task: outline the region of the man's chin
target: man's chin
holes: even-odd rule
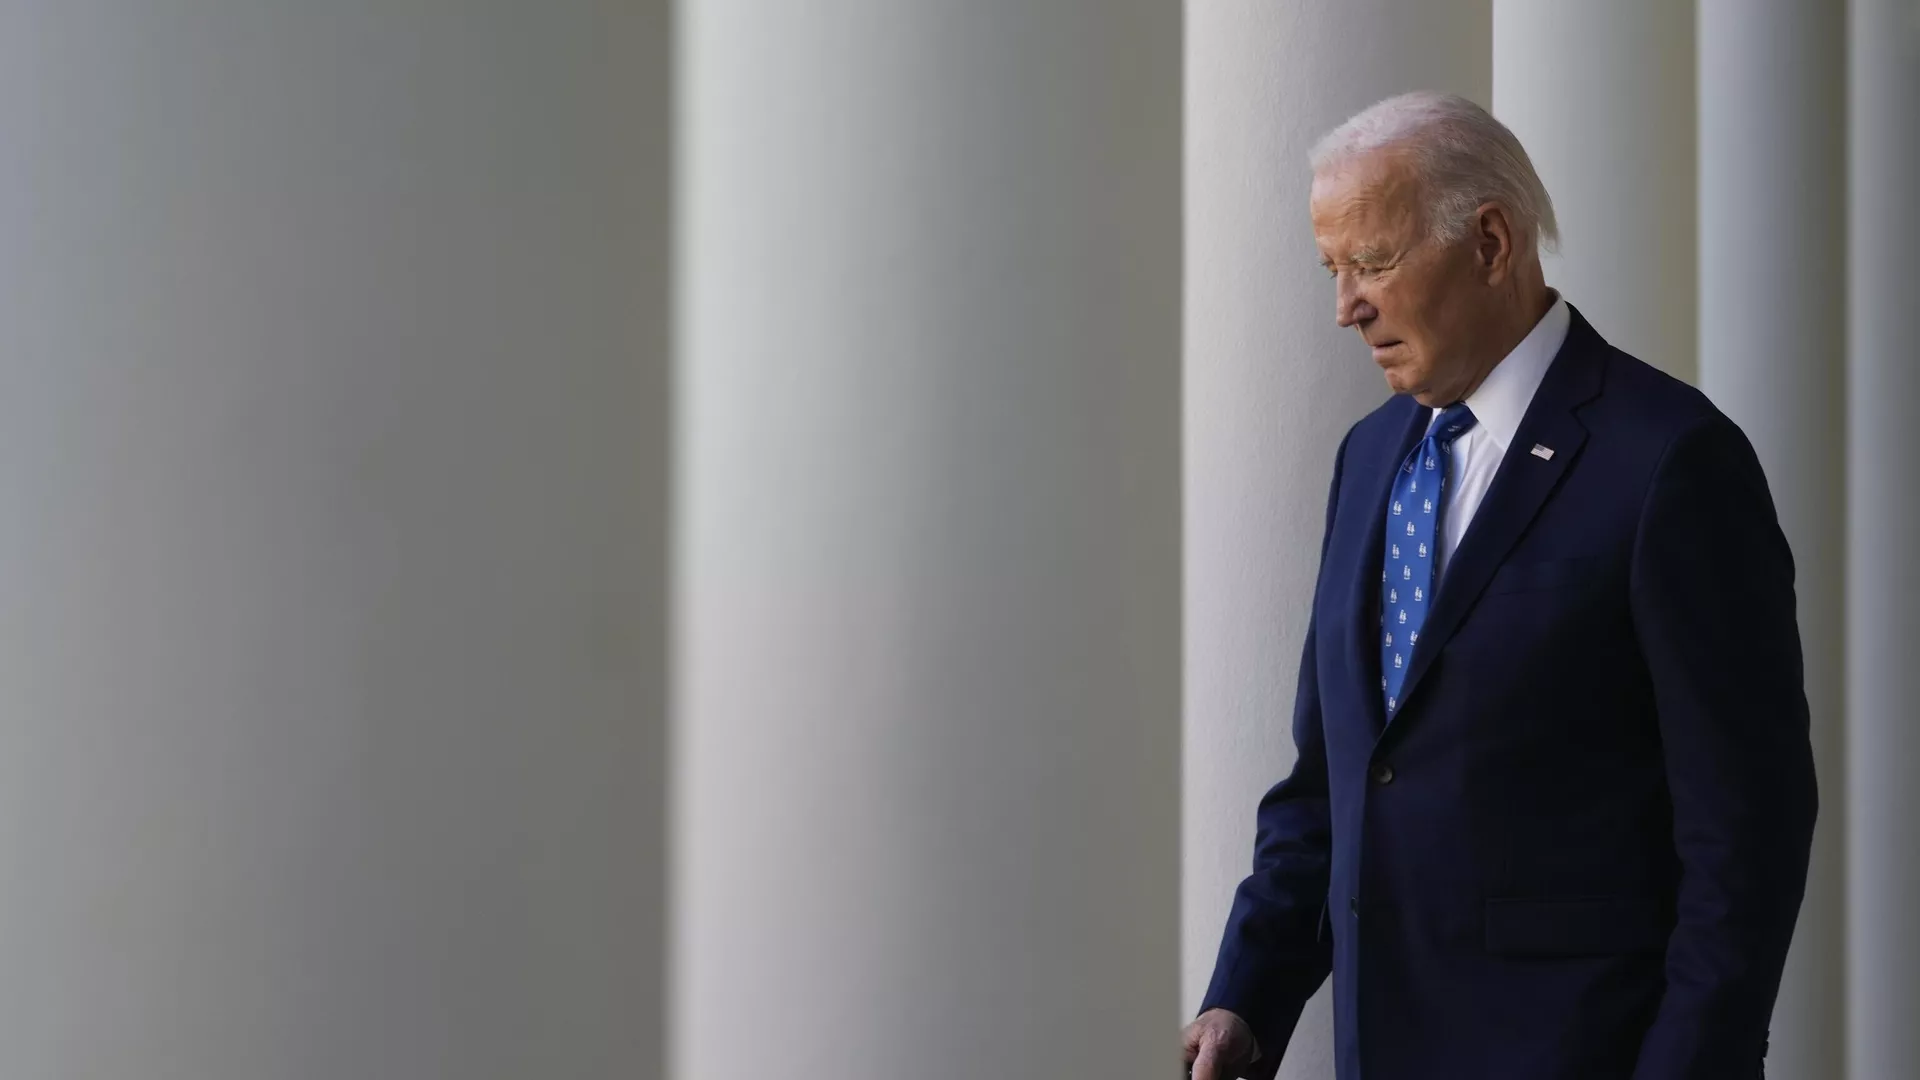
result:
[[[1398,368],[1390,368],[1383,371],[1384,378],[1391,392],[1397,395],[1411,395],[1417,397],[1422,388],[1410,377],[1410,373]]]

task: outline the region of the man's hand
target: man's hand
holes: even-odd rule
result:
[[[1242,1018],[1228,1010],[1216,1008],[1203,1013],[1187,1026],[1183,1033],[1183,1054],[1193,1080],[1233,1080],[1257,1057],[1256,1042],[1250,1028]]]

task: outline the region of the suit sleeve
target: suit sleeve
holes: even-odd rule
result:
[[[1329,886],[1331,835],[1327,766],[1315,664],[1315,630],[1310,616],[1298,677],[1291,731],[1298,755],[1290,774],[1267,792],[1259,804],[1252,872],[1237,889],[1202,1010],[1224,1008],[1242,1017],[1252,1029],[1262,1055],[1246,1075],[1261,1080],[1273,1076],[1305,1004],[1331,972],[1331,949],[1319,939],[1319,921]],[[1336,457],[1321,552],[1323,562],[1333,523],[1346,442],[1344,438]]]
[[[1666,990],[1640,1052],[1634,1080],[1706,1080],[1759,1075],[1769,1020],[1805,887],[1817,799],[1795,608],[1793,563],[1758,460],[1740,429],[1717,414],[1674,440],[1656,471],[1636,534],[1631,587],[1632,617],[1653,685],[1672,806],[1674,839],[1680,866],[1676,921],[1666,952]]]

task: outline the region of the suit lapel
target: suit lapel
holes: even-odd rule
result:
[[[1366,715],[1375,738],[1384,730],[1386,722],[1383,694],[1381,690],[1380,603],[1387,510],[1397,470],[1412,448],[1423,438],[1431,419],[1431,410],[1410,398],[1398,399],[1405,414],[1397,444],[1382,447],[1382,455],[1366,463],[1362,491],[1366,493],[1372,511],[1366,522],[1358,570],[1353,576],[1353,587],[1347,601],[1352,617],[1348,644],[1351,670],[1361,672],[1365,683],[1361,697],[1367,704]]]
[[[1443,651],[1490,580],[1575,461],[1588,435],[1574,411],[1599,393],[1605,343],[1575,310],[1566,340],[1548,370],[1504,456],[1489,490],[1445,570],[1402,687],[1400,713],[1404,713],[1435,657]],[[1544,459],[1532,452],[1536,445],[1552,449],[1551,457]]]

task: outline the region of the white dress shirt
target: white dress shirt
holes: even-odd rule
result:
[[[1436,582],[1443,576],[1447,560],[1456,549],[1483,500],[1529,406],[1550,365],[1567,337],[1571,316],[1565,299],[1557,296],[1550,309],[1522,341],[1493,369],[1479,387],[1464,400],[1478,422],[1454,442],[1449,469],[1448,495],[1440,536],[1436,537]]]

